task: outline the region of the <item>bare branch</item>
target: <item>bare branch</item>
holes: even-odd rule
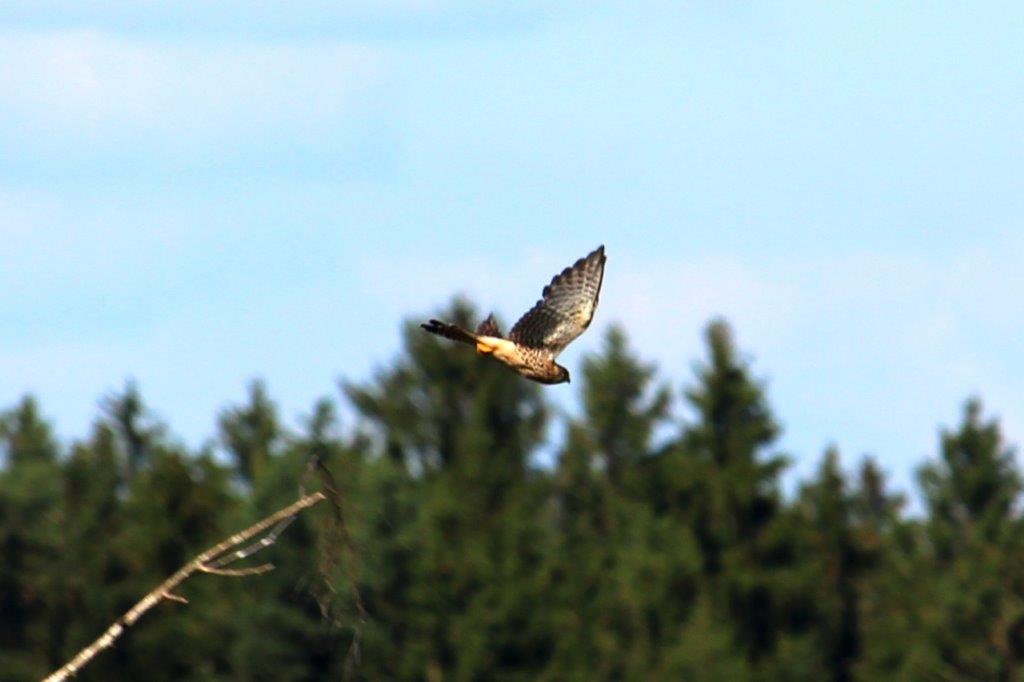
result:
[[[300,512],[326,499],[323,493],[315,492],[268,516],[258,522],[201,553],[149,593],[119,618],[95,641],[83,649],[61,668],[45,678],[44,682],[60,682],[76,674],[101,651],[111,646],[122,633],[152,608],[165,599],[187,603],[185,599],[175,594],[173,590],[196,572],[202,572],[221,575],[241,576],[263,573],[272,569],[270,563],[251,568],[233,569],[223,569],[226,565],[249,556],[257,551],[273,544],[280,533]],[[267,536],[241,550],[232,551],[236,547],[248,542],[270,528],[274,528]]]
[[[266,563],[257,566],[238,569],[227,569],[208,566],[203,565],[199,567],[199,570],[205,573],[231,577],[241,577],[266,573],[274,569],[274,564]]]
[[[268,534],[256,542],[241,549],[225,554],[208,564],[208,568],[216,569],[245,558],[273,544],[279,536],[294,520],[296,516],[289,516],[280,521]],[[306,496],[303,491],[302,496]]]
[[[163,598],[168,600],[173,601],[184,604],[188,604],[189,603],[187,599],[171,592],[166,592],[163,594]]]

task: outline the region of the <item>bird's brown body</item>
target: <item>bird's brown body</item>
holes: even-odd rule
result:
[[[544,288],[541,300],[514,325],[507,338],[501,335],[492,315],[482,322],[474,333],[457,326],[433,319],[421,325],[428,332],[475,346],[478,353],[490,356],[508,366],[524,377],[545,384],[567,383],[570,379],[568,370],[554,362],[557,355],[589,326],[598,301],[606,258],[602,246],[554,277],[549,285]]]

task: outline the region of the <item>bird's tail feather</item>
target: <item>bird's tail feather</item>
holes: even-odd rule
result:
[[[452,340],[474,345],[477,343],[477,336],[470,332],[456,325],[446,323],[432,318],[428,323],[424,323],[419,326],[429,332]]]

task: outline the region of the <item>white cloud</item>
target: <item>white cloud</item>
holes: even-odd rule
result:
[[[8,130],[7,135],[25,144],[57,145],[72,142],[125,142],[134,138],[162,142],[169,149],[264,135],[309,138],[327,133],[342,119],[366,111],[361,96],[385,68],[379,52],[363,45],[327,43],[288,45],[235,43],[172,43],[155,40],[134,40],[100,32],[59,30],[46,32],[11,32],[0,34],[0,116]]]

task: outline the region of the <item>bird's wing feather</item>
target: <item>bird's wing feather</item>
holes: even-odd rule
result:
[[[548,350],[554,358],[572,341],[585,331],[591,322],[598,302],[606,259],[603,245],[555,276],[542,292],[542,298],[510,329],[509,338],[524,346]]]

